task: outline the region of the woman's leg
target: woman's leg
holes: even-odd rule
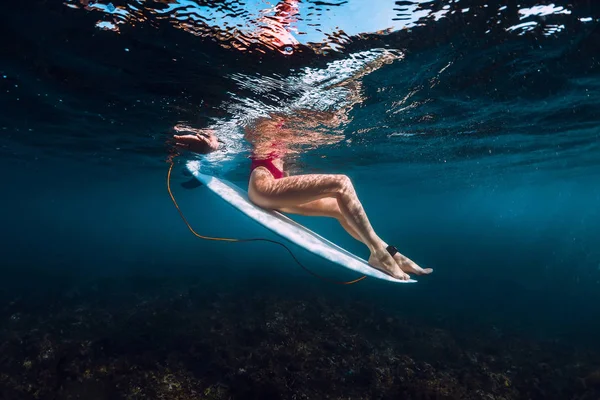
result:
[[[303,215],[306,216],[319,216],[335,218],[349,234],[357,240],[362,242],[362,239],[359,235],[350,225],[346,220],[341,211],[335,198],[325,198],[316,200],[300,205],[289,207],[280,208],[279,211],[286,213]]]
[[[402,279],[408,279],[408,275],[404,273],[386,249],[387,244],[376,235],[358,198],[350,179],[344,175],[302,175],[282,178],[276,180],[265,168],[259,167],[252,172],[249,184],[249,197],[252,202],[264,208],[273,209],[281,209],[297,206],[325,198],[332,198],[336,200],[340,211],[349,225],[359,236],[362,242],[367,245],[371,253],[370,259],[376,267],[381,267],[393,276]]]
[[[339,208],[337,200],[333,198],[324,198],[296,206],[280,208],[279,211],[286,213],[303,215],[308,216],[319,216],[335,218],[349,234],[362,243],[362,239],[359,235],[350,225],[341,212]],[[432,269],[423,269],[405,256],[398,252],[393,257],[396,262],[405,273],[414,273],[420,275],[432,273]],[[369,263],[374,263],[375,260],[369,258]]]

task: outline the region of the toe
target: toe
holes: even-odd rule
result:
[[[408,280],[410,279],[409,275],[404,272],[399,268],[395,268],[393,274],[394,277],[401,280]]]

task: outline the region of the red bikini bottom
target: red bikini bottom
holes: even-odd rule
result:
[[[275,179],[279,179],[285,176],[283,172],[273,164],[273,160],[277,158],[273,157],[270,157],[266,159],[255,159],[253,156],[250,170],[251,172],[258,167],[265,167],[272,174]]]

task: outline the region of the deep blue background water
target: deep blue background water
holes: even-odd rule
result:
[[[267,292],[277,282],[302,292],[303,285],[384,305],[397,304],[398,313],[426,319],[442,317],[461,331],[482,324],[490,329],[592,342],[598,333],[600,274],[600,188],[599,103],[600,96],[598,11],[591,2],[573,7],[573,14],[556,16],[567,26],[557,34],[530,33],[522,35],[500,30],[484,35],[490,24],[485,14],[466,13],[386,36],[357,39],[340,51],[318,56],[307,50],[295,57],[239,53],[156,20],[159,29],[147,25],[123,26],[119,35],[94,29],[97,14],[36,1],[7,4],[0,30],[4,38],[0,71],[0,105],[2,201],[2,284],[4,298],[46,296],[68,288],[78,280],[104,276],[212,276],[209,290],[220,291],[219,284],[243,288],[264,284]],[[371,281],[340,289],[306,275],[284,250],[269,244],[231,244],[200,241],[189,233],[169,199],[165,185],[169,128],[182,121],[202,128],[212,121],[232,119],[228,106],[239,104],[229,91],[265,104],[269,101],[251,89],[242,90],[231,77],[233,73],[285,81],[305,65],[319,70],[335,59],[344,60],[350,53],[385,46],[405,51],[406,57],[363,78],[365,101],[352,110],[353,121],[343,130],[350,142],[308,150],[295,163],[296,171],[346,173],[351,177],[377,232],[422,266],[435,268],[434,274],[409,287]],[[198,233],[215,236],[275,238],[269,232],[244,218],[204,189],[185,190],[177,184],[186,180],[181,163],[174,169],[175,196]],[[300,222],[366,258],[365,249],[350,238],[332,221],[297,217]],[[330,277],[349,279],[356,277],[299,249],[292,249],[308,267]],[[247,151],[235,155],[221,174],[240,185],[247,185]],[[274,91],[277,100],[302,93],[292,86],[292,94]]]

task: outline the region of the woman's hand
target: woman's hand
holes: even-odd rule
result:
[[[202,154],[206,154],[215,151],[219,148],[219,143],[212,130],[194,130],[194,133],[182,135],[174,135],[175,142],[175,146],[179,148]]]

